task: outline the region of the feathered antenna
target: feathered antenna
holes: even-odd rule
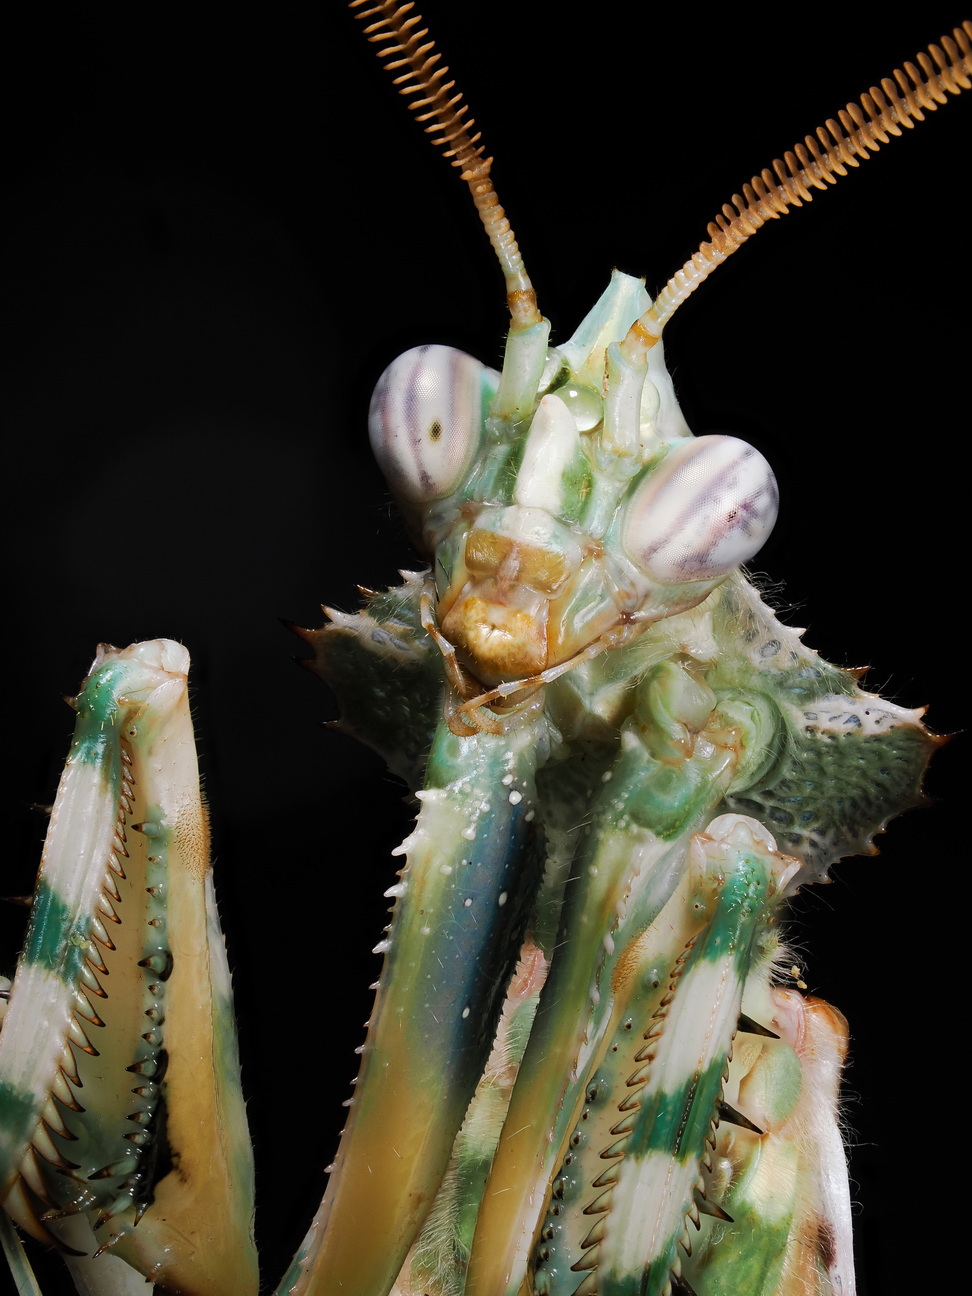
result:
[[[895,136],[899,136],[953,96],[972,87],[972,22],[967,21],[948,36],[917,55],[917,65],[908,62],[861,96],[801,142],[744,186],[707,227],[708,239],[668,282],[647,312],[631,327],[620,347],[628,361],[636,364],[659,339],[664,325],[677,308],[713,271],[766,223],[813,199],[813,190],[824,191]]]
[[[412,97],[409,106],[434,143],[462,173],[503,271],[513,328],[520,331],[540,322],[534,289],[526,272],[517,241],[490,179],[492,158],[483,156],[484,148],[467,107],[453,80],[447,80],[449,68],[440,64],[441,57],[410,0],[404,4],[395,0],[350,0],[356,17],[367,24],[364,30],[368,40],[379,45],[378,54],[402,95]]]

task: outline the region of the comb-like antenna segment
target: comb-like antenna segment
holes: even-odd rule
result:
[[[658,340],[665,323],[684,300],[726,259],[764,224],[813,199],[813,189],[824,191],[895,136],[899,136],[952,96],[972,87],[972,22],[967,22],[917,57],[917,66],[910,62],[864,94],[805,139],[744,186],[742,195],[736,193],[707,229],[709,238],[661,290],[651,308],[632,326],[620,347],[628,361],[637,363]]]
[[[489,176],[493,159],[484,157],[479,131],[472,133],[475,124],[460,93],[452,93],[456,82],[446,79],[450,69],[443,65],[420,15],[412,12],[415,4],[396,0],[351,0],[350,7],[358,11],[355,16],[368,24],[364,29],[368,40],[381,46],[377,52],[404,96],[417,96],[408,104],[436,145],[463,175],[503,271],[513,327],[520,330],[540,322],[534,289],[526,272],[515,237]]]

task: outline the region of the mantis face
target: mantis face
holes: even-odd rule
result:
[[[272,632],[278,612],[309,625],[317,599],[347,607],[353,582],[389,583],[403,551],[362,439],[369,386],[393,353],[435,338],[498,364],[496,300],[459,192],[394,120],[377,74],[351,44],[344,68],[319,89],[319,47],[349,48],[340,15],[321,15],[327,30],[235,32],[241,58],[227,63],[222,31],[197,28],[197,62],[178,30],[131,42],[143,54],[101,63],[102,104],[67,44],[50,46],[38,75],[59,126],[52,132],[32,117],[19,262],[32,268],[22,283],[18,474],[38,498],[27,546],[20,528],[9,542],[14,598],[33,641],[9,701],[27,743],[62,749],[66,723],[58,695],[75,690],[94,643],[173,634],[192,646],[219,858],[236,862],[219,877],[233,919],[231,949],[246,1027],[242,1044],[259,1159],[273,1176],[293,1161],[278,1139],[279,1112],[297,1107],[304,1081],[279,1060],[305,1021],[302,1007],[291,1022],[266,973],[264,869],[292,805],[313,806],[319,823],[353,820],[361,858],[381,861],[406,828],[379,824],[398,798],[358,791],[383,781],[377,763],[338,736],[321,736],[305,722],[315,696],[287,666],[288,638]],[[965,268],[953,255],[962,207],[910,205],[905,230],[888,217],[906,190],[937,193],[968,128],[961,101],[814,209],[757,242],[726,274],[744,282],[746,302],[718,279],[667,340],[680,395],[696,430],[729,430],[762,447],[781,481],[786,511],[761,565],[788,580],[785,598],[803,604],[813,643],[833,660],[871,663],[899,700],[931,702],[937,728],[956,729],[953,675],[942,670],[942,635],[927,620],[955,602],[953,568],[924,554],[950,551],[942,535],[959,512],[957,473],[937,482],[926,430],[962,427],[960,333],[914,326],[862,374],[878,333],[920,297],[923,320],[946,319]],[[739,96],[737,69],[751,64],[751,33],[733,29],[705,54],[709,93],[687,104],[672,55],[671,113],[651,123],[651,147],[603,127],[604,113],[576,113],[576,34],[559,28],[519,32],[524,64],[541,70],[548,116],[570,140],[571,178],[537,186],[520,157],[525,119],[494,70],[502,64],[501,17],[472,43],[447,12],[442,37],[468,76],[498,157],[507,162],[504,196],[517,217],[548,310],[564,336],[595,300],[611,263],[659,282],[715,199],[781,144],[775,124],[720,138],[718,176],[702,184],[675,150],[711,135],[710,112]],[[892,1153],[877,1117],[886,1083],[888,1041],[899,1029],[894,996],[874,992],[888,973],[884,944],[900,917],[903,878],[914,858],[943,857],[954,840],[927,813],[898,822],[863,875],[815,903],[810,985],[846,1010],[855,1027],[854,1087],[866,1096],[852,1114],[866,1162],[853,1172],[868,1211],[870,1161]],[[320,1112],[339,1109],[379,960],[364,954],[381,932],[382,864],[369,871],[330,871],[327,900],[362,936],[330,938],[342,991],[328,999],[334,1073],[318,1076]],[[768,38],[788,55],[771,118],[787,104],[783,143],[916,43],[949,27],[947,14],[879,39],[845,26],[832,68],[789,30]],[[181,465],[166,481],[166,552],[137,562],[139,576],[91,578],[116,511],[86,513],[78,502],[102,431],[125,484],[146,481],[161,459]],[[324,266],[318,230],[334,201],[334,179],[316,168],[324,121],[345,118],[354,82],[355,110],[400,136],[380,176],[343,126],[329,143],[336,170],[352,178],[356,258]],[[627,68],[610,79],[640,85],[646,63],[683,48],[698,34],[653,15],[651,51],[633,51],[630,29],[598,22],[597,66]],[[299,1236],[296,1197],[316,1190],[286,1183],[263,1200],[268,1272],[280,1273]],[[305,951],[320,948],[321,907],[287,903],[288,978],[306,980]],[[118,197],[117,179],[133,157],[163,195],[161,206]],[[300,1134],[310,1168],[331,1159],[337,1122],[321,1118]],[[39,794],[39,756],[18,763],[28,786],[11,789],[15,821]],[[408,265],[432,266],[442,296],[419,303]],[[305,856],[291,861],[295,893],[316,894],[318,871]],[[181,249],[176,259],[146,233],[146,209]],[[254,793],[255,747],[278,751]],[[78,168],[71,160],[75,125],[96,165]],[[126,237],[79,241],[76,229],[106,226]],[[415,200],[397,205],[390,240],[387,194],[409,191]],[[210,99],[234,108],[209,135]],[[794,305],[796,275],[821,292]],[[655,175],[677,199],[655,204]],[[144,525],[129,493],[125,524]],[[333,762],[322,780],[318,761],[322,742]],[[56,616],[70,631],[37,635]],[[214,211],[218,228],[246,236],[209,238]],[[258,205],[250,183],[272,177]],[[370,295],[354,292],[375,264]],[[8,890],[29,892],[31,870]],[[173,67],[188,93],[171,94]],[[925,1048],[946,1036],[930,1027]],[[307,270],[317,296],[306,305]]]

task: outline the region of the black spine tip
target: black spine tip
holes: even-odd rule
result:
[[[740,1013],[737,1026],[737,1030],[771,1039],[779,1039],[780,1036],[749,1017],[746,1014]]]

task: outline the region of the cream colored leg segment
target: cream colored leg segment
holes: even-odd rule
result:
[[[6,1207],[21,1226],[43,1238],[59,1232],[63,1215],[78,1222],[72,1232],[92,1255],[90,1281],[114,1290],[116,1263],[97,1268],[109,1253],[184,1296],[247,1296],[258,1288],[252,1233],[253,1170],[242,1098],[226,956],[217,920],[187,691],[188,654],[180,645],[161,639],[120,650],[102,647],[77,699],[78,724],[52,818],[34,898],[32,919],[0,1042],[0,1105],[4,1114],[0,1151]]]

